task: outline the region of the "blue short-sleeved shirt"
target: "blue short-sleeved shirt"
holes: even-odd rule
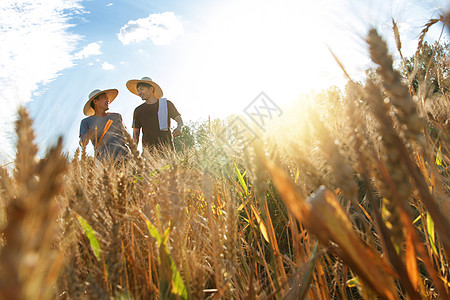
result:
[[[128,153],[128,149],[125,144],[123,133],[125,132],[125,128],[123,124],[122,116],[117,113],[109,113],[104,117],[91,116],[82,120],[80,126],[80,138],[82,138],[89,130],[97,128],[97,137],[90,140],[94,146],[97,144],[96,152],[98,156],[97,157],[101,160],[106,157],[110,156],[115,159],[121,156],[126,156]],[[113,122],[110,127],[101,140],[100,140],[108,120],[112,120]]]

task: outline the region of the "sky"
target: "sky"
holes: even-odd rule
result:
[[[129,92],[125,85],[128,80],[148,76],[160,85],[166,97],[174,103],[186,123],[205,119],[209,116],[223,118],[231,114],[240,114],[262,91],[281,108],[311,91],[319,91],[333,85],[342,87],[346,80],[329,49],[339,58],[352,78],[361,80],[370,63],[364,38],[370,28],[375,27],[385,39],[395,58],[392,18],[399,24],[404,57],[413,55],[420,32],[430,18],[437,18],[442,11],[450,8],[446,0],[381,0],[377,1],[359,0],[257,0],[193,0],[189,1],[159,0],[122,1],[117,0],[0,0],[0,166],[13,160],[15,153],[14,124],[19,106],[25,106],[33,119],[40,156],[62,135],[66,151],[72,156],[78,146],[80,121],[85,117],[82,110],[90,92],[96,89],[118,88],[120,95],[111,103],[109,111],[121,113],[127,130],[131,133],[133,111],[143,100]],[[443,25],[439,23],[428,30],[427,41],[439,39]]]

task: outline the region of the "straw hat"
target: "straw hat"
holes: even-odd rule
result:
[[[89,94],[89,99],[86,103],[84,107],[83,111],[86,116],[91,116],[95,114],[95,110],[91,107],[91,103],[94,98],[103,93],[107,95],[110,104],[117,96],[119,91],[117,89],[113,89],[103,90],[96,89]]]
[[[129,80],[126,84],[127,87],[129,91],[136,95],[138,95],[137,86],[138,83],[146,83],[152,85],[154,88],[154,93],[156,98],[158,99],[162,98],[163,94],[163,92],[159,85],[154,82],[151,78],[147,77],[143,77],[141,80],[135,79]]]

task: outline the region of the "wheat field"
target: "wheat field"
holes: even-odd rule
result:
[[[371,29],[366,38],[372,62],[378,67],[368,73],[365,83],[355,82],[350,78],[344,92],[334,89],[313,96],[318,106],[311,108],[295,106],[272,128],[239,153],[228,151],[213,142],[227,124],[210,122],[202,131],[203,144],[166,154],[139,152],[131,137],[126,137],[133,156],[124,163],[97,162],[81,148],[71,158],[64,153],[61,138],[43,159],[38,159],[31,119],[25,109],[20,109],[16,126],[17,148],[13,171],[0,168],[0,221],[2,232],[0,247],[0,294],[2,299],[436,299],[448,299],[450,286],[450,200],[449,163],[450,131],[449,56],[429,62],[424,74],[416,63],[408,70],[406,59],[396,68],[382,36]],[[429,27],[446,20],[442,17],[427,22],[418,41],[416,61],[425,48],[424,37]],[[432,90],[429,74],[434,74],[439,90]],[[399,33],[393,21],[399,54],[402,50]],[[301,114],[300,126],[289,125]]]

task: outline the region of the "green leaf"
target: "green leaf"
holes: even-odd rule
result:
[[[160,249],[159,253],[160,265],[160,283],[162,298],[170,298],[169,291],[169,287],[172,287],[170,291],[171,293],[179,296],[183,299],[187,299],[187,291],[183,281],[176,265],[171,256],[167,243],[170,233],[171,229],[170,225],[164,232],[162,236],[157,229],[144,214],[141,214],[147,225],[150,235],[156,239]],[[157,207],[157,214],[159,213],[159,209]]]
[[[358,288],[360,287],[360,283],[358,277],[355,277],[347,281],[347,286],[352,288],[353,287],[358,287]]]
[[[245,175],[245,171],[242,175],[240,172],[235,162],[233,162],[236,170],[236,174],[237,174],[240,185],[243,187],[246,197],[248,194],[248,188],[246,184],[243,176]]]
[[[298,167],[297,170],[294,181],[295,184],[299,183],[298,182],[299,177],[300,173],[300,169]]]
[[[171,229],[170,224],[170,220],[169,223],[169,227],[165,230],[163,235],[162,244],[166,245],[169,238],[170,233]]]
[[[167,165],[166,165],[160,168],[159,170],[161,171],[166,170],[171,168],[171,165],[169,164]]]
[[[187,290],[176,265],[171,256],[169,254],[169,260],[171,265],[172,277],[172,292],[177,295],[181,296],[183,299],[187,299]]]
[[[149,219],[148,221],[148,218],[143,219],[145,220],[147,227],[149,231],[150,235],[156,239],[158,244],[161,245],[162,243],[162,238],[156,227],[152,225]]]
[[[133,183],[141,182],[143,181],[143,177],[140,175],[135,175],[134,178]]]
[[[435,241],[435,230],[434,223],[429,213],[427,212],[426,222],[427,224],[427,228],[430,244],[434,253],[437,255],[438,255],[436,246]]]
[[[95,235],[95,233],[91,226],[87,223],[88,222],[81,217],[82,216],[76,215],[77,219],[81,226],[89,241],[92,249],[98,261],[100,261],[100,253],[101,251],[99,243]]]
[[[440,145],[436,154],[436,158],[435,162],[437,166],[441,167],[443,166],[442,164],[442,160],[441,147]]]
[[[158,174],[159,174],[163,171],[171,168],[171,165],[169,164],[170,165],[166,165],[160,168],[155,170],[150,173],[150,177],[152,177]]]

